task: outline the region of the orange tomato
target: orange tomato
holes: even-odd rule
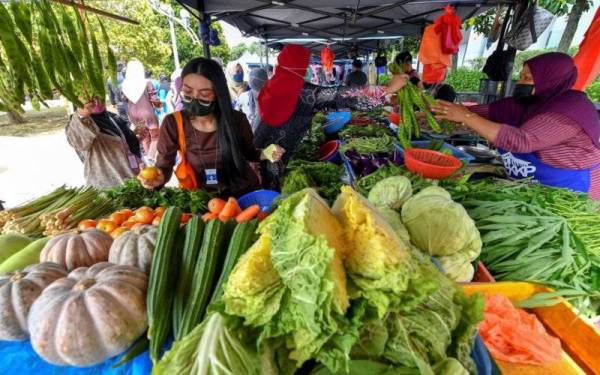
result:
[[[142,207],[135,211],[135,213],[134,217],[136,222],[143,224],[151,224],[154,219],[154,210],[148,207]]]
[[[138,223],[133,220],[127,219],[122,225],[122,227],[129,228],[129,229],[133,227],[133,226]]]
[[[191,218],[193,216],[189,213],[183,213],[181,217],[181,223],[184,224],[188,222]]]
[[[115,239],[124,233],[130,230],[130,228],[125,227],[121,226],[110,232],[111,237],[114,239]]]
[[[149,166],[147,167],[146,167],[141,170],[139,175],[145,180],[153,180],[159,177],[159,169],[153,166]]]
[[[116,223],[110,220],[106,219],[103,219],[99,220],[97,225],[96,228],[105,232],[110,233],[119,227]]]
[[[162,216],[166,210],[166,208],[164,207],[158,207],[154,210],[154,214],[157,215]]]
[[[159,225],[162,219],[162,215],[157,215],[156,217],[155,215],[153,222],[152,220],[152,225],[157,226]]]
[[[134,214],[134,212],[130,209],[125,209],[118,211],[118,212],[124,216],[125,220],[126,220],[133,216]]]
[[[80,221],[77,228],[78,228],[79,231],[82,231],[93,228],[96,228],[97,224],[98,223],[94,220],[90,219],[87,219]]]
[[[219,214],[223,209],[226,203],[223,199],[217,198],[213,198],[208,202],[208,206],[209,212]]]
[[[109,220],[113,221],[114,222],[119,226],[127,219],[123,214],[119,212],[115,212],[109,216]]]

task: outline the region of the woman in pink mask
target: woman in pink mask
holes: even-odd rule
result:
[[[77,109],[66,128],[67,141],[75,150],[84,164],[84,173],[87,185],[99,188],[104,188],[119,185],[125,180],[138,174],[141,163],[141,153],[139,141],[129,127],[127,122],[117,115],[107,111],[103,102],[98,99],[92,99],[81,108]]]

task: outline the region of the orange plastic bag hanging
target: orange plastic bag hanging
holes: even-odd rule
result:
[[[451,66],[451,55],[443,53],[441,46],[442,42],[441,38],[441,34],[436,31],[434,25],[430,25],[425,28],[422,38],[419,51],[419,59],[424,65],[429,64],[442,64],[446,66]]]
[[[334,54],[331,49],[327,46],[321,50],[321,62],[324,71],[331,72],[333,69],[334,58]]]
[[[573,88],[582,91],[594,81],[600,72],[600,7],[596,12],[592,22],[585,34],[584,39],[580,46],[578,53],[575,55],[574,60],[578,70],[578,78]]]

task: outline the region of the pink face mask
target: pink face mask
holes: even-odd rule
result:
[[[96,103],[92,109],[92,113],[97,114],[104,112],[106,110],[106,106],[102,103],[100,102],[96,102]]]

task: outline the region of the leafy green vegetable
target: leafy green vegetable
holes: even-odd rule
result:
[[[225,324],[225,319],[218,312],[210,315],[190,333],[182,339],[174,343],[172,348],[168,351],[152,370],[152,375],[189,374],[220,374],[257,375],[261,374],[260,361],[259,357],[255,350],[241,340],[238,331],[234,332]]]
[[[319,112],[314,115],[311,126],[308,132],[304,137],[294,153],[292,160],[298,160],[319,161],[319,147],[325,142],[326,138],[325,134],[322,128],[322,124],[326,121],[325,115]]]
[[[146,189],[135,179],[130,179],[125,181],[122,185],[103,190],[102,195],[109,199],[113,200],[118,206],[123,207],[136,208],[144,206],[153,207],[159,207],[177,206],[185,212],[196,213],[200,213],[206,211],[208,201],[215,195],[201,189],[191,191],[187,191],[182,189],[165,187],[159,190],[154,190]]]
[[[402,208],[402,219],[411,237],[411,241],[420,249],[434,256],[447,256],[460,252],[471,255],[473,260],[481,252],[482,244],[481,238],[473,220],[469,216],[463,206],[453,201],[449,193],[442,188],[433,186],[424,189],[406,202]]]
[[[401,176],[393,176],[384,179],[376,183],[368,194],[368,200],[376,206],[381,206],[388,207],[392,209],[400,209],[405,202],[412,196],[412,186],[410,181],[407,177]]]
[[[340,131],[339,136],[343,139],[357,138],[364,137],[375,137],[392,136],[393,134],[392,130],[385,126],[376,124],[370,124],[368,125],[349,125]]]
[[[343,167],[329,162],[313,162],[301,160],[294,160],[288,165],[287,172],[283,179],[282,193],[287,194],[292,194],[309,187],[313,187],[318,191],[321,196],[329,202],[333,202],[339,193],[342,182]]]
[[[358,179],[356,183],[358,191],[363,195],[367,196],[376,183],[388,177],[395,176],[405,176],[411,180],[413,191],[417,192],[427,187],[437,183],[437,181],[431,181],[423,178],[423,177],[410,173],[405,167],[397,165],[393,163],[390,163],[380,168],[379,168],[373,173]]]

